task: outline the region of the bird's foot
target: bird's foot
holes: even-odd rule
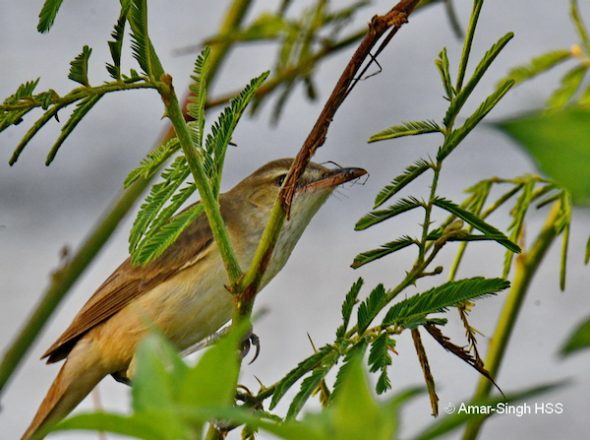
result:
[[[241,345],[241,356],[243,360],[248,354],[252,346],[256,347],[253,359],[248,364],[252,364],[257,358],[260,352],[260,340],[258,336],[252,332],[250,332],[243,341]]]

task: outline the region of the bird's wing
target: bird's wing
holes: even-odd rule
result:
[[[205,215],[200,215],[162,255],[152,262],[144,266],[133,266],[129,259],[125,260],[107,279],[97,290],[77,314],[70,325],[41,357],[47,358],[47,363],[59,361],[67,356],[79,338],[91,329],[115,314],[132,301],[181,271],[195,264],[207,251],[213,243],[213,238]]]

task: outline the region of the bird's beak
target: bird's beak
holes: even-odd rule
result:
[[[352,167],[350,168],[337,168],[329,171],[325,174],[317,179],[304,185],[298,192],[316,191],[325,188],[334,188],[341,184],[358,178],[368,173],[366,170],[361,168]]]

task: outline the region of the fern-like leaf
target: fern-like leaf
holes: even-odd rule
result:
[[[150,193],[146,198],[139,211],[132,227],[129,242],[129,250],[133,259],[138,245],[149,228],[149,225],[184,181],[189,175],[190,171],[184,156],[178,156],[168,168],[162,172],[163,181],[152,186]]]
[[[446,93],[446,97],[449,101],[452,100],[455,95],[455,91],[452,83],[449,66],[449,61],[446,47],[445,49],[444,47],[439,54],[438,58],[435,60],[435,64],[439,73],[444,88]]]
[[[475,277],[446,283],[410,297],[393,305],[388,311],[383,321],[384,326],[400,325],[410,328],[423,324],[428,314],[444,312],[450,307],[457,306],[467,301],[474,300],[489,295],[495,294],[506,289],[511,285],[508,281],[498,278],[487,279],[482,277]]]
[[[435,122],[430,120],[426,120],[422,121],[411,121],[403,122],[399,125],[395,125],[372,135],[368,141],[370,143],[385,140],[430,133],[441,132],[442,128]]]
[[[9,163],[11,166],[15,164],[25,147],[41,128],[53,118],[57,115],[58,111],[66,105],[62,104],[60,105],[56,105],[47,111],[36,121],[33,124],[27,131],[21,139],[15,148],[9,161]]]
[[[268,76],[269,72],[264,72],[263,74],[251,80],[249,84],[239,93],[221,113],[211,129],[211,133],[207,136],[206,143],[206,154],[211,159],[212,167],[209,171],[212,182],[213,193],[218,194],[220,188],[222,171],[226,150],[234,130],[248,104],[253,97],[255,92]]]
[[[323,359],[333,352],[334,348],[329,345],[325,345],[316,352],[301,362],[276,384],[269,408],[272,410],[278,403],[288,390],[302,377],[311,370],[321,367]]]
[[[302,382],[299,391],[293,399],[288,409],[286,417],[287,420],[294,419],[299,413],[309,398],[322,382],[334,364],[330,364],[316,369],[307,377]]]
[[[372,211],[358,220],[355,226],[355,230],[363,230],[396,216],[419,207],[423,206],[423,203],[413,197],[401,199],[389,207],[384,209]]]
[[[15,110],[0,110],[0,132],[1,132],[10,126],[19,124],[22,120],[23,116],[33,109],[32,105],[31,107]],[[39,82],[39,77],[35,80],[25,82],[18,87],[15,93],[6,98],[3,103],[5,105],[12,105],[17,103],[21,100],[32,97],[35,89]]]
[[[120,15],[111,34],[112,40],[108,41],[109,49],[113,63],[107,63],[106,68],[111,77],[117,80],[121,80],[121,58],[123,41],[125,33],[125,28],[127,20],[127,16],[129,8],[129,4],[124,2],[122,5]]]
[[[443,121],[444,125],[448,127],[450,123],[454,120],[469,97],[487,70],[508,42],[513,38],[514,34],[512,33],[508,33],[502,37],[486,52],[481,60],[476,67],[470,79],[454,98],[451,102],[446,113]]]
[[[582,64],[571,69],[562,77],[560,86],[551,94],[547,101],[547,108],[555,110],[563,109],[571,101],[581,85],[587,72],[588,67]]]
[[[364,302],[361,303],[358,309],[357,316],[357,334],[362,335],[385,304],[386,298],[386,293],[383,284],[378,284],[369,295]]]
[[[200,203],[187,209],[175,216],[169,219],[167,223],[157,228],[153,234],[147,236],[142,242],[132,261],[135,264],[146,264],[152,261],[161,255],[169,246],[175,242],[182,233],[203,211],[203,207]]]
[[[394,178],[391,183],[386,186],[380,191],[376,197],[373,208],[376,209],[400,191],[410,183],[420,176],[427,170],[431,168],[431,164],[421,158],[407,168],[406,168],[402,174]]]
[[[79,123],[100,99],[104,95],[93,95],[84,99],[79,102],[67,121],[62,128],[60,134],[50,150],[46,159],[45,165],[50,165],[63,143]]]
[[[498,86],[496,90],[485,99],[471,116],[467,118],[463,126],[455,130],[446,138],[444,143],[439,149],[437,153],[437,160],[444,160],[475,127],[498,103],[510,89],[514,84],[513,80],[508,80]]]
[[[139,179],[150,179],[158,170],[166,160],[167,160],[180,149],[180,145],[178,138],[174,137],[156,148],[147,154],[147,156],[141,161],[140,165],[129,173],[124,182],[124,187],[127,188]]]
[[[333,386],[333,390],[330,396],[330,401],[333,401],[340,391],[343,381],[347,374],[347,372],[351,365],[355,360],[359,358],[363,358],[365,354],[368,347],[367,339],[363,337],[354,345],[350,348],[349,348],[344,357],[344,360],[342,365],[337,372],[335,381]]]
[[[84,45],[81,53],[76,56],[70,63],[70,68],[68,76],[69,79],[85,86],[89,86],[88,73],[88,63],[92,50],[88,45]]]
[[[189,87],[191,94],[187,107],[188,114],[197,122],[193,131],[196,135],[195,144],[200,147],[203,145],[203,141],[205,121],[205,107],[207,92],[208,61],[210,53],[210,49],[206,46],[196,59],[193,72],[191,78],[193,81]]]
[[[532,59],[528,64],[516,67],[512,69],[504,80],[513,80],[515,84],[519,84],[525,81],[533,78],[547,71],[572,57],[571,51],[567,49],[550,51]]]
[[[511,251],[516,253],[520,252],[519,246],[510,240],[500,231],[477,216],[470,212],[465,210],[454,203],[453,202],[443,198],[435,198],[433,202],[434,205],[454,215],[472,226],[484,234],[491,237],[497,237],[499,236],[504,237],[500,240],[494,240],[496,241]]]
[[[63,0],[45,0],[45,1],[39,14],[39,21],[37,26],[37,30],[41,33],[47,32],[53,24]]]
[[[160,62],[154,50],[148,34],[148,23],[147,0],[132,0],[129,10],[128,19],[131,29],[131,37],[132,41],[131,46],[133,55],[144,72],[153,79],[158,80],[164,72]]]
[[[355,258],[351,266],[352,268],[356,269],[362,266],[385,256],[403,249],[413,244],[417,244],[415,239],[408,236],[403,236],[403,237],[385,244],[378,248],[358,254]]]
[[[525,217],[531,203],[535,184],[535,180],[530,180],[523,186],[523,190],[516,203],[511,213],[512,215],[512,221],[509,227],[510,232],[510,240],[517,243],[523,230]],[[503,278],[507,278],[509,274],[514,254],[513,252],[507,251],[505,255],[504,264],[502,275]]]
[[[353,309],[357,301],[358,296],[361,288],[364,282],[363,278],[359,278],[351,287],[349,291],[346,296],[341,308],[342,321],[342,325],[337,329],[336,336],[339,339],[344,336],[348,326]]]

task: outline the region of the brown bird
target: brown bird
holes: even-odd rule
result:
[[[134,355],[137,344],[147,333],[153,324],[182,351],[212,334],[230,320],[232,312],[232,296],[225,288],[228,280],[222,261],[205,216],[201,214],[159,258],[144,266],[133,266],[128,258],[105,281],[76,315],[72,323],[42,357],[49,363],[65,361],[22,439],[29,439],[49,424],[65,417],[106,376],[110,374],[120,381],[126,381],[133,377],[135,365]],[[293,159],[281,159],[266,164],[219,197],[220,208],[240,266],[246,268],[253,257],[272,208]],[[290,219],[284,224],[260,288],[264,287],[283,267],[304,230],[312,218],[336,186],[364,175],[366,171],[359,168],[342,168],[330,169],[315,163],[310,163],[300,180],[293,200]]]

